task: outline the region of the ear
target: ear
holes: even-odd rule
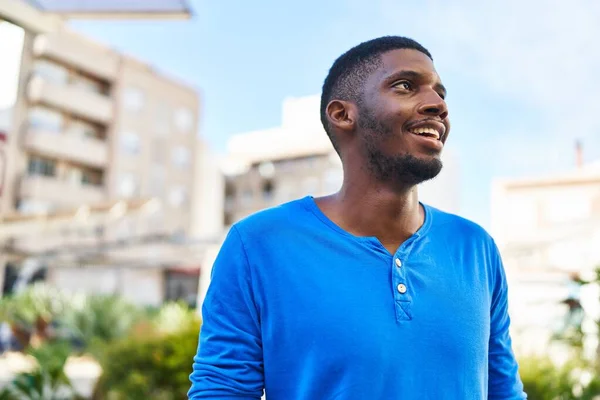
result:
[[[332,100],[327,106],[326,111],[327,117],[330,125],[336,129],[336,130],[348,133],[354,131],[357,119],[356,117],[357,113],[356,106],[352,103],[340,100]]]

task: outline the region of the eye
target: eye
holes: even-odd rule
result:
[[[413,90],[413,86],[411,82],[406,80],[402,80],[395,83],[394,83],[393,87],[404,91],[411,91]]]
[[[446,93],[442,92],[439,92],[438,95],[442,98],[440,99],[445,100],[446,98]]]

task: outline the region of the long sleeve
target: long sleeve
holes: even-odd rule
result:
[[[193,371],[190,376],[191,388],[188,393],[188,399],[240,400],[261,399],[264,385],[262,345],[260,327],[260,319],[253,294],[253,282],[245,248],[237,228],[234,226],[230,231],[214,263],[210,284],[202,308],[203,321],[197,353],[194,358]]]
[[[523,390],[523,386],[518,373],[518,365],[513,352],[511,338],[509,333],[510,319],[508,312],[508,288],[504,268],[498,250],[494,247],[493,261],[494,275],[494,281],[491,311],[491,329],[489,343],[489,352],[488,356],[489,364],[488,399],[493,400],[519,400],[528,398]]]

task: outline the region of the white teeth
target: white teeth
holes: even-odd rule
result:
[[[416,128],[412,130],[413,133],[422,135],[427,134],[425,135],[430,135],[434,137],[439,140],[440,136],[437,130],[427,127],[423,127],[421,128]]]

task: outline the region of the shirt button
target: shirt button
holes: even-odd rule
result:
[[[395,261],[395,263],[397,267],[401,267],[402,265],[402,261],[401,263],[400,259],[396,258]]]
[[[399,284],[397,287],[398,292],[402,294],[406,293],[407,289],[405,285],[403,284]]]

